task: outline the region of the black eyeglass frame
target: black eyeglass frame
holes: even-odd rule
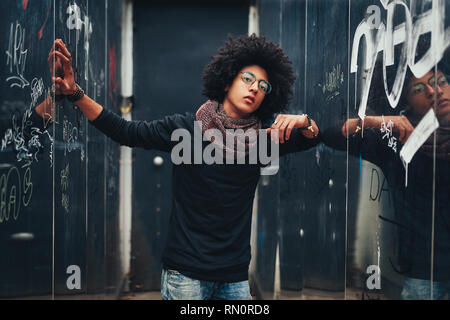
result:
[[[244,71],[246,72],[241,72],[241,77],[242,81],[250,86],[254,84],[256,80],[256,76],[252,73],[249,71]],[[272,90],[272,86],[268,81],[261,79],[258,82],[258,88],[262,90],[262,91],[265,95],[269,94]],[[249,74],[254,80],[250,83],[246,82],[244,79],[244,74]],[[268,91],[266,92],[260,85],[261,81],[262,82],[266,83],[268,87]]]

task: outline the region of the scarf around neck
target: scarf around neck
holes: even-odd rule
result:
[[[440,126],[436,131],[436,158],[438,159],[450,161],[450,126]],[[434,134],[432,134],[424,143],[420,148],[419,151],[429,157],[433,157],[434,153]],[[413,116],[406,113],[408,115],[408,119],[415,128],[421,120]]]
[[[236,119],[229,117],[226,113],[222,104],[212,100],[208,100],[196,111],[196,121],[201,121],[202,125],[202,134],[210,141],[223,150],[224,157],[229,158],[233,157],[233,159],[244,157],[249,154],[249,149],[255,146],[257,142],[258,131],[261,127],[261,122],[257,116],[253,114],[246,118]],[[256,135],[247,136],[247,140],[245,134],[239,134],[239,131],[235,132],[236,129],[241,129],[245,132],[250,129],[255,130]],[[210,129],[218,129],[222,134],[223,140],[215,139]],[[234,141],[233,145],[227,145],[226,141]]]
[[[436,130],[436,158],[438,159],[450,161],[450,127],[441,127]],[[433,157],[434,147],[434,134],[432,134],[425,142],[419,150],[423,153],[430,157]]]

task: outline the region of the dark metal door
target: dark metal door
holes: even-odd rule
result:
[[[161,2],[135,1],[134,6],[134,85],[135,105],[133,111],[133,119],[153,120],[176,113],[193,112],[207,99],[201,95],[202,79],[202,70],[226,39],[228,32],[234,36],[247,33],[248,25],[249,4],[244,1],[217,1]],[[170,154],[152,150],[134,149],[133,154],[133,199],[131,281],[130,290],[160,290],[161,259],[166,239],[168,221],[171,213],[171,179],[172,167]],[[158,156],[163,158],[163,165],[156,166],[153,160]]]

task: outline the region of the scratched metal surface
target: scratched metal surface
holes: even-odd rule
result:
[[[123,276],[120,267],[120,249],[119,216],[119,150],[119,145],[110,139],[104,138],[105,151],[104,158],[104,181],[102,185],[105,189],[105,217],[104,221],[105,233],[105,260],[106,288],[105,293],[107,297],[114,297],[117,291]],[[106,108],[117,113],[120,111],[120,100],[121,80],[120,76],[121,68],[120,64],[121,58],[121,37],[117,36],[121,34],[121,17],[120,0],[108,1],[108,5],[106,17],[107,20],[106,27],[107,36],[105,44],[106,54],[105,65]]]
[[[305,160],[306,173],[305,177],[306,183],[302,191],[306,200],[306,207],[304,213],[306,222],[305,231],[305,286],[325,290],[343,293],[344,286],[345,246],[345,208],[342,200],[345,195],[343,174],[346,164],[345,155],[334,151],[321,145],[304,156]],[[307,35],[305,84],[305,111],[321,125],[342,114],[347,103],[346,80],[347,61],[346,46],[348,41],[347,28],[348,5],[345,1],[307,1],[307,10],[306,31]]]
[[[444,250],[431,253],[432,245],[448,245],[448,228],[442,227],[448,219],[448,204],[441,196],[449,186],[445,179],[448,171],[448,162],[437,161],[436,174],[432,170],[433,157],[429,158],[421,174],[413,164],[410,175],[426,175],[425,184],[420,182],[405,191],[398,186],[398,177],[403,177],[400,185],[404,183],[405,171],[401,166],[396,173],[389,172],[390,163],[382,162],[378,166],[362,157],[321,145],[314,150],[282,159],[279,178],[271,177],[267,185],[260,184],[259,215],[258,237],[259,243],[256,269],[269,270],[264,274],[256,273],[257,286],[264,289],[264,296],[282,296],[276,290],[296,292],[300,298],[302,287],[340,293],[341,298],[349,298],[348,292],[359,292],[359,298],[386,299],[399,299],[404,276],[398,262],[405,243],[398,225],[400,219],[411,221],[402,209],[402,200],[397,192],[417,194],[417,198],[427,197],[415,204],[429,219],[420,231],[425,237],[417,246],[430,248],[424,256],[427,261],[420,271],[426,279],[444,277],[438,268],[448,257]],[[393,3],[387,10],[388,1],[362,0],[322,1],[280,1],[258,0],[261,33],[280,43],[294,62],[294,68],[300,77],[296,85],[296,96],[290,106],[290,111],[307,113],[320,124],[322,131],[366,111],[370,115],[385,116],[398,114],[402,106],[395,108],[395,96],[400,93],[393,91],[394,78],[387,79],[387,85],[392,96],[389,102],[384,91],[373,96],[380,103],[364,108],[364,81],[371,77],[369,73],[362,74],[366,53],[372,41],[364,40],[355,46],[359,51],[352,52],[356,31],[363,21],[387,25],[388,12],[393,10]],[[443,35],[449,25],[449,1],[415,1],[413,9],[408,1],[405,6],[398,4],[391,21],[396,28],[410,17],[412,26],[409,36],[411,40],[419,36],[417,27],[435,14],[434,18],[428,25],[435,29],[423,31],[435,37],[435,45],[427,49],[436,56],[428,60],[422,59],[423,53],[416,55],[417,68],[425,72],[436,67],[437,59],[449,63],[448,41]],[[393,65],[387,67],[388,73],[395,73],[405,65],[399,57],[405,41],[399,40],[394,50],[384,49],[394,54]],[[369,289],[368,284],[374,265],[380,268],[381,288]],[[269,210],[279,218],[276,227],[265,223],[264,210]],[[272,188],[279,188],[275,203],[279,206],[273,209],[273,196],[264,192]],[[380,13],[379,21],[369,19],[372,11],[376,5]],[[280,247],[280,257],[277,264],[273,255],[278,243]],[[378,28],[369,28],[375,42]],[[388,146],[395,152],[392,134]],[[388,181],[397,187],[396,191],[389,188]],[[414,255],[414,244],[406,244]],[[353,63],[358,64],[358,74],[353,69]],[[382,86],[383,76],[375,80]],[[407,57],[418,52],[411,49]],[[399,89],[403,88],[399,73]],[[272,275],[279,272],[279,280]],[[386,48],[384,42],[378,50]],[[300,229],[304,237],[298,236]],[[279,282],[279,288],[272,285]],[[276,229],[277,235],[271,236]]]
[[[305,206],[305,198],[299,195],[305,187],[306,162],[300,154],[290,154],[280,159],[279,186],[279,238],[280,289],[299,290],[303,288],[303,280],[305,268],[305,240],[302,232],[305,222],[304,217],[300,214]],[[299,53],[305,51],[305,5],[301,2],[290,1],[281,3],[280,44],[291,59],[294,67],[296,78],[293,89],[293,98],[288,107],[288,113],[295,114],[307,113],[303,103],[303,96],[304,88],[307,82],[304,78],[304,55]]]
[[[277,245],[277,241],[279,230],[279,222],[280,201],[279,192],[280,194],[279,175],[261,176],[258,188],[257,238],[255,274],[251,276],[256,284],[262,295],[271,294],[274,290],[275,268]],[[280,43],[280,15],[276,14],[280,9],[280,3],[268,1],[263,1],[258,4],[260,27],[260,34],[277,43]],[[261,199],[268,199],[262,202]]]
[[[0,135],[3,143],[0,154],[1,200],[0,232],[2,257],[0,261],[0,297],[12,297],[43,296],[49,298],[64,298],[70,295],[94,294],[98,297],[106,297],[119,282],[117,252],[117,222],[118,198],[116,183],[118,175],[118,149],[89,126],[85,118],[67,101],[57,106],[53,123],[46,132],[31,131],[32,144],[28,144],[28,138],[21,144],[21,133],[26,133],[33,124],[26,123],[30,110],[43,101],[51,85],[50,73],[47,62],[47,57],[55,38],[61,38],[67,45],[74,58],[74,68],[78,82],[88,94],[107,108],[112,108],[117,99],[117,88],[111,91],[111,86],[118,83],[118,69],[111,71],[111,58],[118,59],[119,40],[116,35],[106,37],[108,27],[117,34],[119,30],[115,22],[107,22],[106,15],[116,21],[120,16],[119,2],[114,0],[102,1],[76,1],[76,7],[72,6],[74,1],[45,1],[41,3],[25,1],[2,2],[1,9],[8,18],[2,20],[2,27],[5,31],[0,38],[5,48],[5,68],[1,69],[2,84],[0,88]],[[67,283],[69,266],[78,266],[80,278],[79,287],[70,288]],[[85,33],[85,26],[91,26],[91,33]]]
[[[400,298],[404,276],[408,276],[410,270],[421,278],[430,281],[432,273],[432,266],[437,260],[431,256],[432,247],[437,237],[432,235],[432,219],[436,212],[433,208],[433,199],[439,199],[440,195],[435,193],[434,188],[442,188],[442,184],[433,180],[432,164],[433,157],[425,158],[418,151],[413,158],[408,175],[412,182],[403,192],[400,187],[405,181],[407,171],[400,166],[393,172],[391,160],[383,160],[376,166],[362,155],[362,161],[349,166],[349,172],[359,173],[360,182],[349,189],[349,218],[352,213],[356,219],[353,228],[349,230],[349,239],[352,239],[353,259],[347,259],[348,265],[347,269],[348,285],[365,293],[396,299]],[[391,18],[394,25],[399,25],[407,19],[411,19],[411,29],[407,35],[408,45],[402,40],[393,50],[381,37],[378,57],[392,53],[394,58],[392,65],[386,67],[388,88],[392,100],[386,102],[387,92],[378,92],[372,96],[379,102],[373,103],[370,94],[366,113],[381,116],[397,115],[404,106],[401,101],[394,101],[395,96],[394,81],[401,80],[401,69],[407,65],[411,67],[410,63],[402,60],[400,54],[402,50],[412,46],[414,41],[419,35],[417,27],[434,10],[442,15],[448,8],[448,3],[435,1],[434,3],[417,1],[413,8],[410,3],[408,7],[398,6]],[[352,6],[350,13],[351,17],[352,45],[357,42],[354,36],[369,5],[378,5],[381,15],[380,23],[389,26],[389,12],[394,10],[392,4],[387,10],[374,0],[361,6]],[[360,80],[361,72],[356,76],[352,62],[350,70],[350,116],[354,117],[356,113],[361,113],[364,107],[363,93],[366,89]],[[374,265],[379,266],[381,275],[381,287],[376,290],[368,290],[366,281],[368,276],[367,268]],[[395,153],[397,157],[406,150],[394,136],[385,134],[379,143],[383,143],[389,148],[388,152]],[[406,57],[413,55],[418,68],[430,70],[438,61],[429,60],[427,65],[422,63],[423,49],[417,48],[411,52],[407,52]],[[359,59],[358,64],[363,69],[364,62],[371,64],[363,57],[370,47],[359,46],[360,53],[351,53],[352,59],[357,55]],[[373,80],[369,89],[373,91],[382,78],[369,74],[365,78]],[[436,15],[431,24],[438,29],[448,25],[448,21],[441,23]],[[379,27],[373,34],[373,43],[366,39],[366,44],[376,44],[376,35],[383,35]],[[431,47],[427,49],[439,55],[440,49]],[[417,226],[420,216],[425,216],[424,222]],[[401,90],[407,84],[404,80],[399,82]],[[438,32],[433,32],[432,37],[439,39]],[[417,256],[426,263],[417,264]],[[409,235],[405,235],[405,226],[410,229]],[[401,261],[410,259],[412,262],[407,263],[408,267]],[[390,30],[386,29],[385,37],[390,36]],[[411,212],[411,209],[420,211],[420,214]],[[381,66],[376,64],[374,73]],[[386,133],[386,126],[379,131]],[[443,46],[445,41],[437,40]],[[441,208],[440,213],[449,210]],[[406,240],[407,236],[415,240]],[[436,225],[436,230],[443,230]],[[436,10],[438,4],[443,6]],[[424,177],[416,180],[419,175]],[[421,235],[415,237],[410,234]]]
[[[2,12],[6,13],[7,19],[2,19],[2,29],[1,44],[6,49],[2,51],[2,60],[4,64],[1,70],[1,118],[0,133],[2,140],[2,152],[0,152],[1,207],[0,214],[0,229],[2,258],[0,260],[0,295],[5,296],[15,296],[35,293],[42,294],[48,293],[51,289],[52,225],[52,181],[53,175],[49,153],[50,140],[46,133],[42,135],[41,143],[48,152],[42,153],[37,148],[24,144],[22,137],[25,131],[22,125],[23,120],[29,118],[25,112],[36,105],[38,97],[42,96],[49,83],[49,72],[46,64],[47,54],[52,42],[53,30],[49,28],[53,23],[53,15],[49,15],[42,39],[38,41],[38,31],[45,23],[48,5],[30,5],[25,9],[20,1],[1,3]],[[33,92],[34,98],[30,97]]]

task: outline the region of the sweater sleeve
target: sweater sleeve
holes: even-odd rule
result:
[[[36,111],[34,107],[28,115],[28,125],[29,123],[30,127],[37,128],[42,131],[44,131],[48,129],[52,123],[52,121],[43,119]]]
[[[344,121],[340,121],[339,123],[324,130],[322,136],[322,140],[326,146],[330,147],[337,150],[347,151],[347,141],[348,143],[348,151],[350,155],[357,156],[361,154],[362,158],[371,162],[381,167],[387,163],[393,151],[392,149],[388,147],[388,142],[382,138],[382,135],[379,129],[375,128],[367,128],[360,130],[357,134],[351,135],[347,138],[342,135],[341,131]]]
[[[294,128],[291,132],[290,138],[282,144],[280,142],[279,148],[280,156],[282,156],[290,153],[303,151],[314,147],[321,142],[321,133],[318,134],[317,137],[310,139],[305,137],[302,133],[300,129]]]
[[[94,120],[89,122],[95,127],[107,136],[122,145],[130,147],[139,147],[147,149],[154,149],[167,152],[170,152],[176,142],[171,140],[172,132],[177,129],[187,129],[190,117],[190,113],[182,114],[176,114],[167,116],[160,120],[144,121],[139,120],[127,121],[109,110],[103,109],[100,115]]]

